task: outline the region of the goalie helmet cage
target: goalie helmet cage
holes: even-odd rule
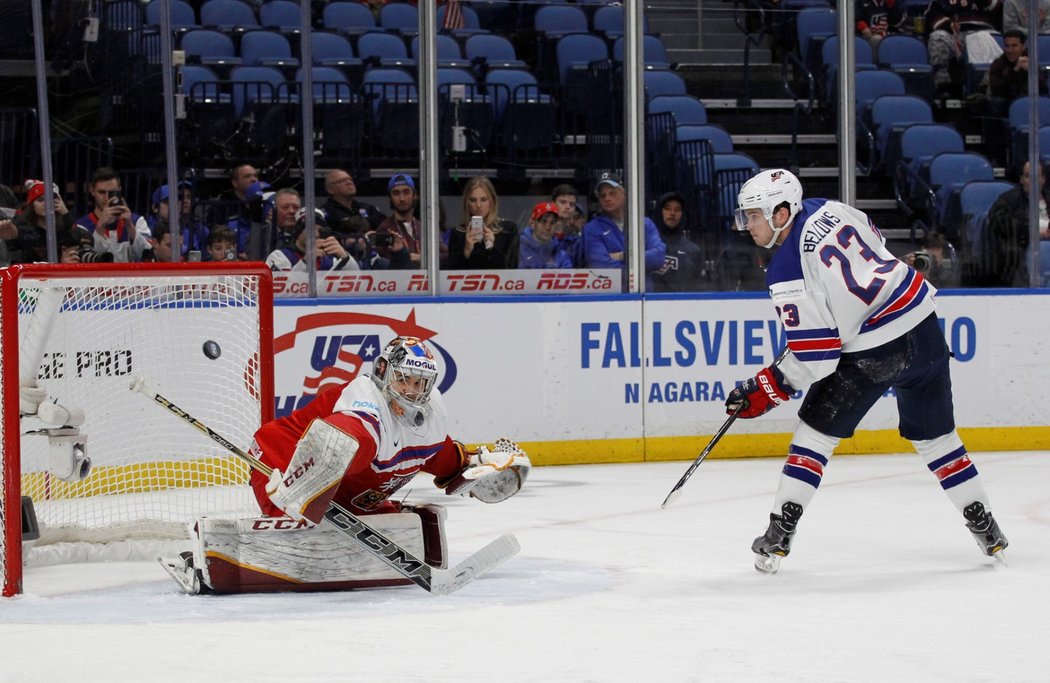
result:
[[[187,539],[189,523],[200,515],[258,513],[245,464],[203,435],[159,414],[150,402],[128,388],[134,376],[143,376],[159,390],[169,393],[206,421],[246,448],[259,425],[273,418],[273,285],[270,271],[263,264],[220,263],[186,264],[32,264],[0,269],[0,391],[4,405],[0,429],[0,586],[5,597],[21,592],[23,564],[70,560],[61,548],[120,547],[142,541]],[[86,418],[81,430],[92,469],[82,481],[62,481],[49,468],[49,436],[35,433],[44,427],[35,416],[19,417],[20,382],[45,388],[48,401],[84,410]],[[41,538],[22,544],[21,496],[32,498]]]

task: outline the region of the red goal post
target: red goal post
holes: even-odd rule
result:
[[[256,513],[244,464],[197,432],[158,410],[140,394],[129,389],[132,378],[140,375],[232,440],[247,447],[256,428],[273,417],[273,284],[270,270],[261,263],[225,263],[143,264],[20,265],[0,270],[0,389],[3,399],[0,444],[0,587],[5,597],[21,592],[23,564],[71,561],[83,546],[112,546],[159,539],[178,542],[187,538],[187,525],[201,514]],[[47,401],[84,411],[84,420],[71,437],[59,436],[36,416],[20,416],[20,385],[35,385],[45,389]],[[86,477],[61,472],[65,450],[54,446],[64,438],[83,443],[91,465]],[[39,539],[22,544],[22,497],[30,497],[39,527]]]

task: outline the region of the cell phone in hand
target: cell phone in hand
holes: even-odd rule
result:
[[[482,237],[484,226],[484,218],[481,216],[472,216],[470,223],[470,230],[473,235],[478,238]]]
[[[17,214],[16,209],[4,207],[0,207],[0,220],[9,220],[14,218]]]

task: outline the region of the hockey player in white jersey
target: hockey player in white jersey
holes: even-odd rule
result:
[[[778,169],[759,173],[742,186],[738,196],[737,229],[749,232],[756,244],[775,251],[766,274],[769,291],[785,332],[789,352],[780,360],[729,393],[726,410],[744,419],[758,417],[787,400],[797,389],[809,388],[799,411],[800,422],[794,434],[775,498],[767,531],[753,542],[756,569],[773,573],[790,550],[795,528],[821,481],[823,470],[841,438],[851,438],[860,420],[891,386],[897,396],[900,435],[909,439],[961,514],[983,553],[994,557],[1009,545],[991,513],[987,494],[955,428],[948,362],[950,355],[934,311],[936,290],[918,272],[890,254],[882,235],[863,212],[840,202],[823,199],[804,199],[800,181],[789,171]]]

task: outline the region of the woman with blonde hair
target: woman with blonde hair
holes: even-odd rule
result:
[[[512,221],[501,219],[498,214],[498,198],[492,183],[487,177],[479,176],[470,179],[466,184],[463,195],[463,221],[449,233],[448,269],[500,269],[516,267],[518,252],[518,227]]]

